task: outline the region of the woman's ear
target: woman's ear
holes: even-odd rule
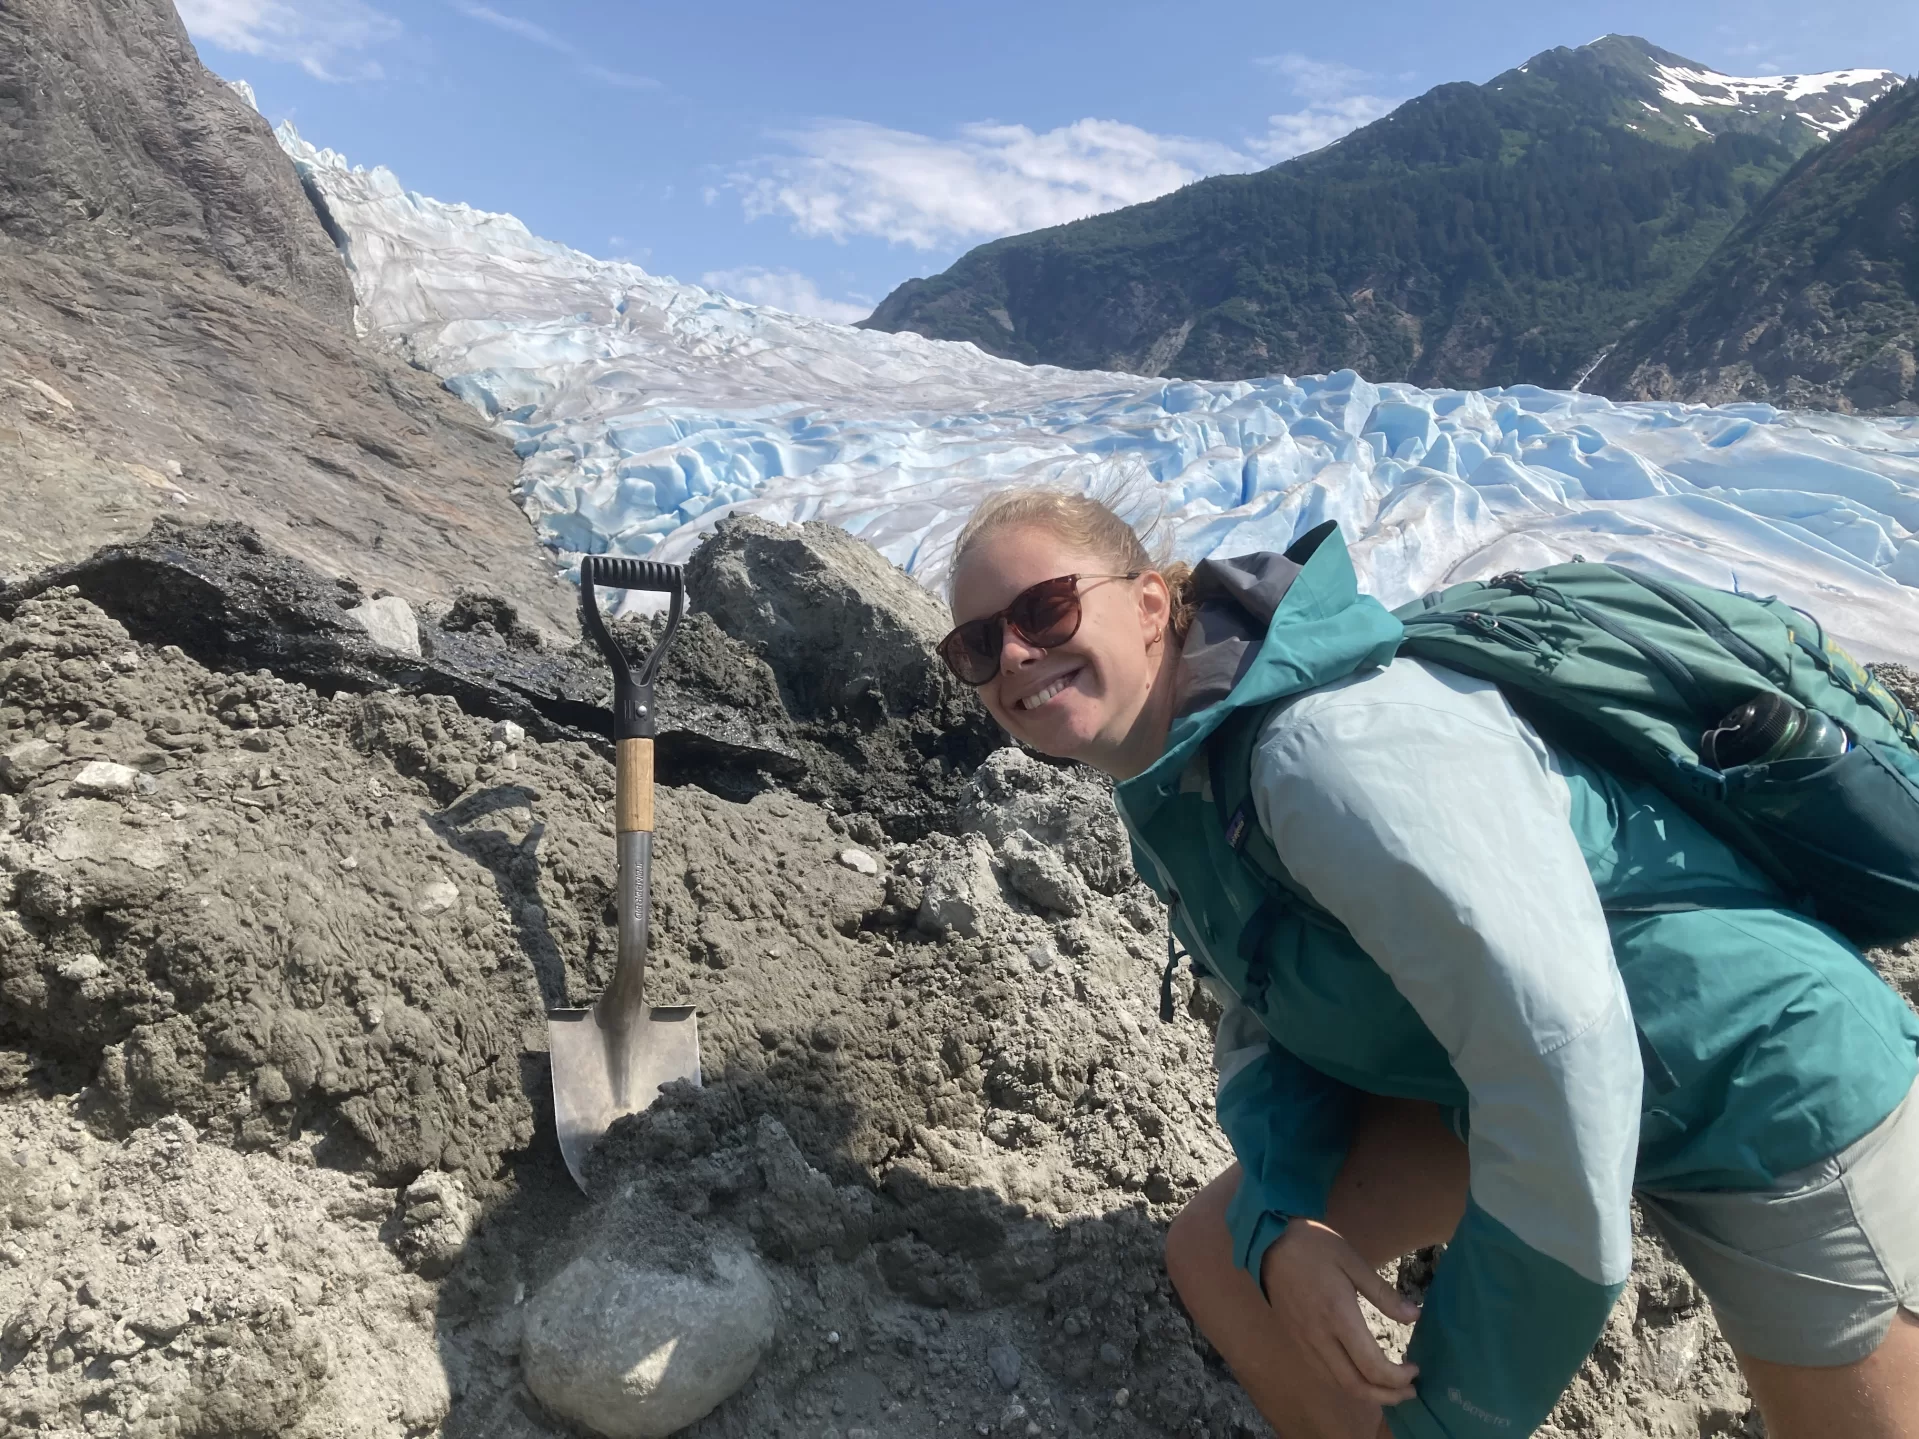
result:
[[[1163,576],[1156,571],[1148,570],[1142,576],[1138,602],[1143,634],[1149,643],[1165,635],[1172,615],[1172,600],[1170,588]]]

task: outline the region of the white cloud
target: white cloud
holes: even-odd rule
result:
[[[1162,195],[1210,172],[1251,167],[1247,157],[1217,142],[1158,135],[1119,121],[1085,119],[1042,133],[1020,125],[983,123],[964,126],[950,141],[854,120],[828,120],[781,136],[798,154],[764,157],[730,177],[749,218],[784,214],[801,233],[843,240],[855,234],[876,235],[926,251],[958,241],[1052,226]]]
[[[468,0],[449,0],[452,8],[462,15],[561,55],[572,61],[582,75],[602,83],[629,89],[651,89],[659,87],[659,82],[649,77],[617,70],[589,59],[580,47],[535,22]]]
[[[380,78],[381,67],[362,53],[397,39],[403,30],[398,21],[360,0],[175,0],[178,13],[193,38],[233,52],[295,63],[317,78],[330,81]]]
[[[809,277],[790,270],[776,270],[759,267],[706,272],[699,281],[706,288],[719,291],[750,303],[772,307],[841,324],[851,324],[868,316],[874,307],[870,304],[835,300],[821,294],[815,282]]]
[[[1320,149],[1392,111],[1401,101],[1366,95],[1357,95],[1313,105],[1299,111],[1269,115],[1265,135],[1247,138],[1247,148],[1263,167]]]
[[[1293,51],[1254,59],[1255,65],[1279,77],[1303,106],[1299,110],[1269,115],[1265,135],[1247,138],[1246,148],[1267,165],[1321,148],[1391,111],[1402,101],[1372,93],[1375,76],[1343,63],[1319,60]]]
[[[790,152],[760,157],[730,174],[728,187],[739,194],[748,219],[782,216],[800,233],[841,240],[868,234],[926,251],[1056,225],[1159,197],[1209,174],[1255,170],[1324,146],[1387,112],[1398,102],[1369,93],[1372,77],[1349,66],[1286,53],[1254,62],[1281,79],[1303,106],[1269,116],[1265,131],[1233,143],[1154,133],[1119,121],[1088,118],[1041,133],[1022,125],[977,122],[944,139],[854,120],[828,119],[777,136]]]

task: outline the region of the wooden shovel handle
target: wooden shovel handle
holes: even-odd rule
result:
[[[618,833],[651,832],[654,828],[654,741],[650,738],[629,738],[616,743],[616,769],[617,789],[616,812]]]

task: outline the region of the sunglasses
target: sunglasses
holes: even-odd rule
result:
[[[1005,633],[1009,629],[1028,645],[1046,650],[1068,642],[1079,630],[1082,614],[1078,585],[1081,580],[1136,579],[1146,571],[1136,570],[1120,574],[1071,574],[1043,580],[1018,593],[1007,607],[995,614],[972,620],[955,627],[938,645],[938,653],[952,674],[965,684],[976,687],[986,683],[999,671]]]

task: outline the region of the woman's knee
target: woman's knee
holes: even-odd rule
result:
[[[1198,1192],[1175,1218],[1167,1230],[1163,1258],[1169,1278],[1191,1310],[1195,1293],[1217,1277],[1222,1268],[1231,1269],[1231,1242],[1225,1219],[1227,1206],[1238,1185],[1238,1165],[1234,1165]]]

